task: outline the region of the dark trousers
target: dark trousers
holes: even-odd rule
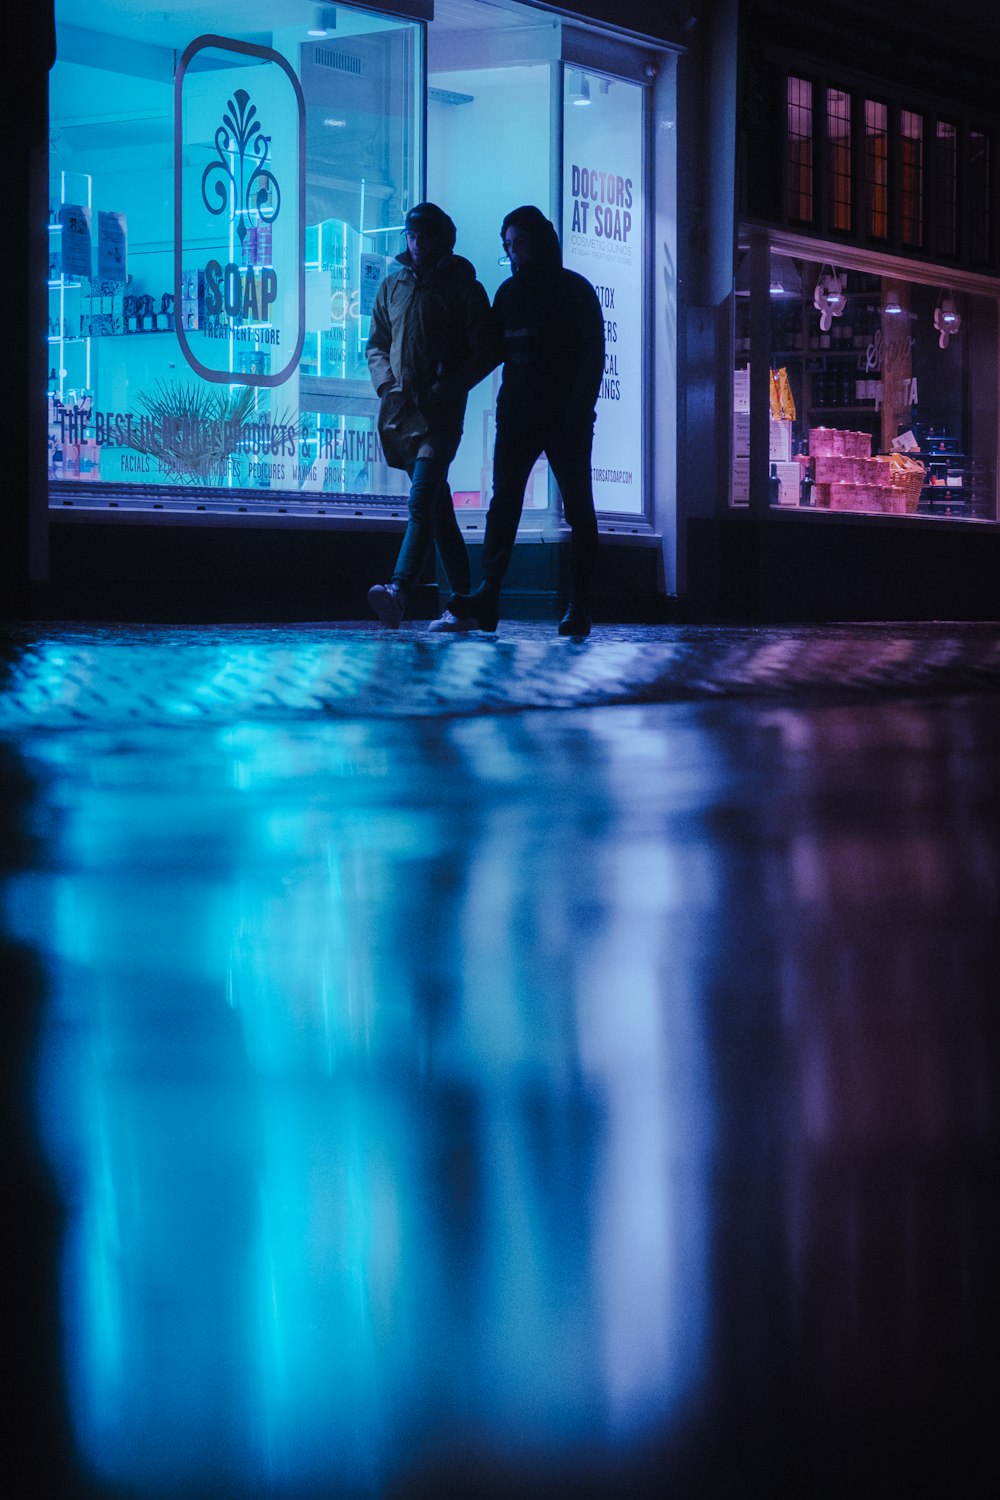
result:
[[[408,471],[411,481],[408,524],[393,573],[393,581],[408,589],[418,583],[432,551],[436,547],[452,592],[468,592],[471,580],[468,552],[455,513],[447,475],[451,456],[447,451],[427,458],[418,458]]]
[[[525,487],[533,465],[544,451],[561,493],[565,518],[571,529],[570,556],[571,593],[575,604],[587,609],[598,544],[598,534],[592,487],[591,462],[593,435],[593,421],[556,429],[547,424],[522,424],[507,418],[498,421],[493,468],[493,492],[486,523],[482,565],[483,583],[489,589],[498,591],[510,562],[523,505]]]

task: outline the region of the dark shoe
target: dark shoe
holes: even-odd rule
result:
[[[405,616],[406,598],[405,590],[397,583],[391,582],[385,585],[377,584],[368,591],[368,602],[381,623],[388,629],[397,630]]]
[[[472,628],[488,632],[496,631],[499,618],[499,595],[491,590],[481,587],[467,595],[457,594],[448,601],[447,612],[458,620],[474,621]]]
[[[559,624],[558,629],[559,634],[563,636],[582,637],[589,635],[592,622],[586,611],[576,606],[571,602]]]

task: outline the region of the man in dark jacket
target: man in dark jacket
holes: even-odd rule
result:
[[[397,630],[406,613],[409,594],[418,581],[435,544],[452,591],[468,591],[470,584],[468,553],[455,514],[446,475],[461,438],[473,356],[482,362],[481,343],[487,331],[489,300],[469,261],[452,253],[457,233],[452,219],[434,203],[423,203],[410,210],[405,219],[406,249],[398,258],[401,270],[385,279],[376,296],[366,354],[372,381],[380,398],[379,431],[387,463],[410,474],[409,520],[391,581],[368,590],[369,603],[383,624]]]
[[[604,322],[598,296],[587,279],[563,267],[556,229],[536,206],[513,209],[503,221],[500,235],[514,274],[500,286],[493,303],[489,339],[475,373],[476,380],[503,361],[503,376],[498,398],[492,498],[485,528],[481,585],[473,594],[455,593],[434,631],[467,629],[470,619],[478,629],[493,630],[497,626],[501,583],[511,558],[528,478],[537,458],[545,452],[561,493],[565,517],[570,526],[571,601],[558,629],[562,635],[586,635],[590,629],[590,590],[598,539],[592,486],[591,461],[595,408],[604,370]]]

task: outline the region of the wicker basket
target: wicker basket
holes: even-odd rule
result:
[[[912,513],[917,510],[926,475],[925,466],[915,460],[907,460],[905,467],[899,467],[887,457],[880,455],[878,462],[886,465],[889,470],[889,478],[892,489],[897,496],[901,495],[906,513]]]

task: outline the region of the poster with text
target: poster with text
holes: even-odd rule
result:
[[[643,91],[640,85],[566,68],[564,91],[564,166],[562,239],[564,265],[584,276],[594,286],[603,309],[605,329],[605,369],[598,401],[593,456],[594,493],[597,510],[618,514],[641,514],[643,491],[643,251],[644,235],[642,187]]]

